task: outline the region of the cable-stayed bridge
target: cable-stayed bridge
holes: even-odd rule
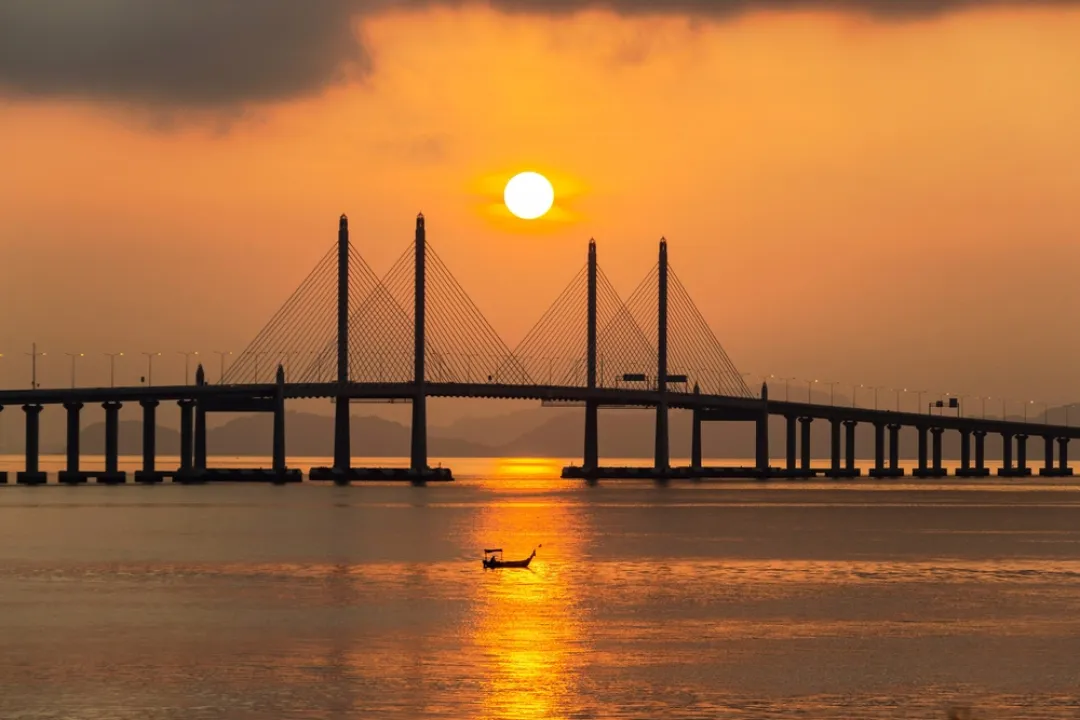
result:
[[[366,480],[407,480],[414,483],[452,479],[449,469],[428,465],[426,402],[429,397],[529,399],[584,408],[583,465],[564,468],[564,477],[595,481],[602,478],[811,477],[819,474],[836,478],[855,477],[855,428],[861,421],[875,428],[875,478],[899,477],[899,429],[912,426],[918,432],[918,466],[912,473],[920,477],[942,477],[941,436],[948,429],[961,433],[961,476],[986,476],[984,440],[987,433],[1000,433],[1005,444],[1000,475],[1027,476],[1026,439],[1035,435],[1045,442],[1043,475],[1068,476],[1067,445],[1080,428],[774,401],[763,384],[759,394],[750,389],[669,263],[667,241],[660,240],[657,263],[625,301],[619,296],[599,265],[595,241],[589,243],[586,262],[519,344],[511,349],[500,337],[428,242],[424,216],[416,217],[415,240],[380,279],[349,239],[348,218],[339,218],[338,239],[216,384],[208,384],[200,364],[194,386],[0,390],[0,406],[22,405],[26,422],[26,470],[16,475],[19,483],[41,484],[46,478],[39,465],[39,416],[45,405],[62,405],[67,413],[67,465],[60,482],[125,482],[117,460],[119,410],[124,402],[140,402],[143,414],[143,469],[134,473],[137,481],[156,482],[168,477],[191,483],[212,480],[298,481],[299,473],[288,468],[285,452],[285,401],[300,398],[330,398],[335,402],[334,463],[311,471],[310,478],[345,483]],[[355,467],[350,449],[350,402],[354,401],[408,402],[412,407],[411,465],[406,469]],[[207,468],[206,415],[212,412],[271,412],[274,417],[272,464],[265,472]],[[599,410],[604,407],[641,407],[655,410],[654,465],[650,468],[607,468],[600,463],[598,441]],[[756,426],[755,465],[742,468],[701,466],[701,423],[713,421],[753,422]],[[177,401],[181,412],[181,459],[176,471],[157,469],[155,445],[156,409],[162,401]],[[80,470],[79,421],[83,406],[99,401],[105,409],[105,471]],[[693,410],[692,458],[688,467],[672,467],[668,447],[668,414],[671,407]],[[828,421],[831,431],[831,463],[825,468],[811,466],[810,429],[814,419]],[[786,417],[785,465],[771,467],[768,419],[772,414]]]

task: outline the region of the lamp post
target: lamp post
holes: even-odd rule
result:
[[[808,397],[807,402],[808,404],[812,403],[812,394],[811,392],[812,384],[818,382],[817,380],[807,380],[808,388]]]
[[[32,343],[32,351],[29,353],[24,353],[32,358],[32,373],[31,388],[35,389],[39,386],[36,379],[36,361],[38,356],[44,357],[47,353],[43,352],[39,353],[36,350],[36,343]]]
[[[110,387],[115,387],[115,361],[116,357],[122,356],[125,354],[122,352],[115,353],[103,353],[110,358]]]
[[[219,382],[223,382],[224,375],[225,371],[225,357],[231,355],[231,351],[213,351],[214,353],[219,355],[220,361],[220,369]]]
[[[80,357],[84,357],[84,353],[64,353],[71,358],[71,387],[75,389],[76,383],[76,359]]]
[[[896,412],[900,413],[900,395],[901,389],[893,389],[895,394],[896,400]],[[903,391],[906,392],[906,390]]]
[[[789,401],[789,381],[797,379],[792,377],[779,377],[774,375],[770,375],[770,377],[779,381],[783,381],[785,385],[785,402]]]
[[[142,354],[147,357],[148,361],[147,386],[152,386],[152,362],[154,357],[160,356],[161,352],[143,352]]]
[[[839,384],[837,381],[827,382],[821,383],[830,387],[830,406],[834,405],[834,390],[836,385]]]
[[[189,367],[190,357],[193,355],[197,356],[199,351],[176,351],[185,357],[185,367],[184,384],[189,386],[190,382]]]

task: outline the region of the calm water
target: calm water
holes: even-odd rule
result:
[[[1040,483],[683,485],[613,484],[590,488],[556,479],[560,463],[545,461],[453,461],[459,482],[425,488],[401,486],[0,487],[0,718],[146,719],[353,718],[944,718],[952,705],[972,705],[978,718],[1078,718],[1080,708],[1080,490]],[[481,548],[501,545],[512,558],[540,546],[530,570],[482,571]]]

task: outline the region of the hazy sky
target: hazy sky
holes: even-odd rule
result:
[[[354,240],[376,271],[385,271],[410,240],[415,213],[426,213],[430,241],[509,345],[514,346],[584,262],[588,238],[598,240],[600,263],[620,291],[627,295],[654,264],[658,238],[668,237],[673,266],[740,369],[753,373],[1052,401],[1075,400],[1080,222],[1080,11],[1070,3],[829,1],[519,2],[259,1],[14,0],[0,6],[0,336],[0,383],[26,385],[31,341],[50,353],[39,368],[45,385],[66,383],[69,351],[87,352],[79,373],[89,382],[107,382],[107,351],[162,351],[154,380],[181,379],[183,362],[176,350],[241,350],[334,241],[338,214],[349,214]],[[502,183],[525,168],[548,173],[556,185],[557,208],[542,222],[513,221],[500,207]],[[121,379],[136,381],[142,365],[132,361]]]

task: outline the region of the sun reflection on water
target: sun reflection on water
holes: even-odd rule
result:
[[[479,556],[476,562],[477,574],[472,639],[488,682],[479,700],[479,718],[504,719],[563,717],[575,691],[588,644],[572,559],[565,551],[586,539],[581,537],[584,524],[574,514],[580,510],[557,502],[523,509],[513,505],[492,506],[481,511],[473,532],[475,547],[503,547],[507,559],[523,559],[537,545],[539,552],[528,569],[481,570]],[[514,461],[515,474],[530,464]]]

